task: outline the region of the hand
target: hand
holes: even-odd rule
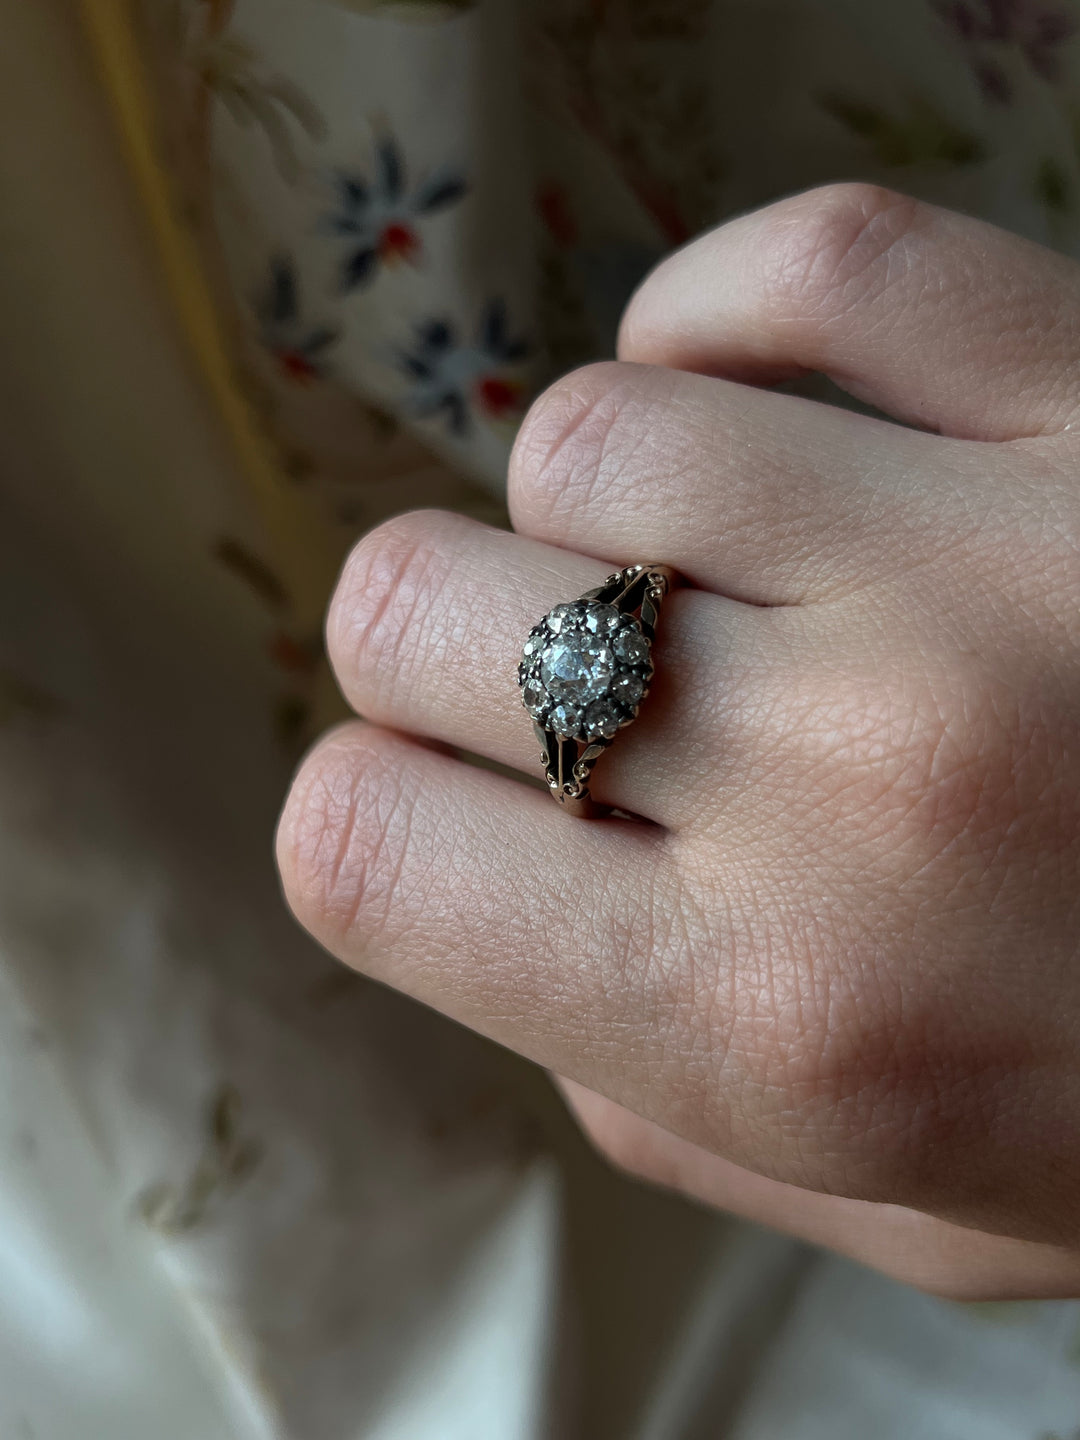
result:
[[[1080,267],[989,226],[858,184],[810,192],[730,223],[672,257],[645,282],[624,319],[619,362],[587,368],[554,385],[532,408],[515,448],[509,485],[515,535],[450,515],[414,512],[369,533],[350,557],[329,614],[329,650],[347,698],[369,719],[337,729],[304,761],[282,819],[278,853],[287,896],[300,919],[334,954],[573,1079],[567,1089],[586,1126],[621,1164],[718,1204],[823,1242],[924,1287],[956,1295],[1080,1295],[1080,428]],[[453,759],[412,736],[463,746],[533,776],[538,750],[514,681],[522,641],[540,615],[635,561],[664,561],[688,578],[661,614],[654,692],[594,771],[593,795],[653,822],[570,820],[540,790]],[[912,429],[756,387],[818,370]]]

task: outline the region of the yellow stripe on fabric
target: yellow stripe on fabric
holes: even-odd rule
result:
[[[292,599],[297,622],[313,627],[319,620],[341,555],[328,526],[305,498],[292,492],[278,465],[271,445],[260,432],[236,383],[219,316],[204,274],[196,242],[177,219],[176,196],[155,150],[155,115],[145,71],[135,38],[132,0],[79,0],[83,20],[118,121],[127,157],[159,249],[163,270],[184,332],[230,436],[244,475],[249,483],[274,552],[272,558]]]

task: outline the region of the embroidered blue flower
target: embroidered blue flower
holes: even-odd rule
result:
[[[350,244],[342,262],[341,287],[345,292],[369,282],[380,264],[417,261],[422,248],[418,225],[421,218],[443,209],[460,199],[466,193],[467,185],[462,177],[444,172],[437,172],[411,191],[407,188],[404,162],[394,140],[384,135],[376,145],[374,170],[371,176],[342,171],[336,172],[337,208],[326,218],[332,232],[349,238]]]
[[[507,418],[521,411],[526,395],[525,383],[511,372],[531,353],[527,341],[510,333],[505,303],[500,299],[492,299],[483,310],[474,343],[459,343],[452,325],[444,320],[433,320],[418,326],[414,345],[400,355],[400,366],[413,383],[407,407],[417,417],[443,417],[453,435],[466,435],[473,411],[492,421]]]
[[[277,256],[271,259],[268,285],[256,303],[260,341],[276,360],[283,375],[294,382],[307,383],[325,374],[325,353],[339,338],[340,331],[329,326],[312,326],[305,321],[301,313],[298,282],[294,263],[290,257]]]

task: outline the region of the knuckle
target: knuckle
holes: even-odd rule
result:
[[[795,704],[800,721],[791,757],[798,768],[802,798],[789,810],[793,850],[826,858],[829,899],[799,887],[796,917],[775,945],[776,968],[792,992],[776,1010],[800,1020],[777,1035],[778,1087],[796,1125],[832,1158],[835,1188],[863,1199],[909,1204],[932,1210],[949,1199],[974,1209],[987,1201],[979,1186],[997,1163],[985,1136],[1015,1132],[1009,1098],[1033,1083],[1032,1027],[1022,1002],[1003,1008],[971,983],[971,912],[1019,913],[1031,884],[1031,828],[1050,833],[1036,850],[1049,854],[1065,823],[1052,803],[1032,804],[1032,796],[1049,794],[1039,755],[1038,718],[1010,686],[994,685],[979,662],[950,658],[937,675],[929,669],[916,685],[905,673],[833,679],[829,703]],[[992,961],[997,945],[992,936],[983,941],[983,963]],[[942,954],[943,935],[954,936],[954,950]]]
[[[911,256],[907,242],[920,228],[928,209],[915,199],[875,184],[852,182],[820,186],[776,207],[763,249],[765,291],[781,318],[825,323],[876,297],[902,274]]]
[[[990,861],[1019,819],[1025,787],[1035,783],[1041,721],[1037,706],[985,673],[980,659],[952,653],[914,681],[907,668],[882,665],[875,673],[856,673],[828,680],[816,671],[788,694],[777,719],[792,739],[784,774],[798,767],[807,827],[817,842],[832,829],[839,845],[836,855],[878,860],[894,884],[918,874],[939,878],[938,868],[975,849]]]
[[[635,389],[628,375],[628,368],[610,361],[584,367],[554,384],[533,404],[519,432],[511,457],[509,476],[509,505],[516,527],[547,533],[562,532],[574,515],[587,505],[619,464],[617,437],[625,431],[625,412],[632,407]]]
[[[992,1199],[994,1162],[986,1137],[999,1135],[1006,1150],[1015,1136],[1011,1111],[1033,1063],[1030,1042],[1009,1019],[971,1002],[947,974],[933,973],[916,964],[900,974],[874,937],[859,937],[854,923],[845,942],[828,942],[828,954],[815,956],[818,981],[813,1000],[805,1000],[802,1034],[781,1040],[779,1081],[789,1128],[810,1142],[828,1190],[865,1201],[903,1205],[933,1213],[957,1206],[978,1215]]]
[[[278,828],[276,847],[278,868],[287,902],[299,921],[329,947],[375,937],[385,928],[391,898],[399,878],[409,831],[399,768],[381,749],[374,735],[352,723],[325,737],[305,759],[292,784]]]
[[[448,518],[436,511],[416,511],[384,522],[358,542],[345,564],[327,615],[327,644],[331,662],[354,700],[373,714],[377,714],[417,660],[424,634],[410,622],[435,604],[451,572],[445,545],[441,544]]]

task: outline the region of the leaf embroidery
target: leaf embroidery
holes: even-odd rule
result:
[[[839,92],[828,92],[818,97],[821,108],[851,133],[867,141],[878,159],[886,165],[903,166],[918,164],[957,167],[970,165],[985,159],[985,149],[980,139],[956,126],[925,100],[912,100],[907,117],[898,117],[871,103]]]
[[[234,1087],[225,1082],[209,1100],[204,1121],[206,1136],[203,1151],[186,1181],[178,1184],[162,1180],[145,1188],[136,1202],[137,1211],[147,1225],[163,1234],[176,1235],[192,1231],[207,1220],[212,1203],[232,1193],[254,1173],[263,1155],[262,1143],[241,1133],[241,1098]]]
[[[252,590],[265,604],[274,609],[286,607],[288,598],[282,582],[268,565],[239,541],[227,536],[219,539],[213,547],[214,557]]]

